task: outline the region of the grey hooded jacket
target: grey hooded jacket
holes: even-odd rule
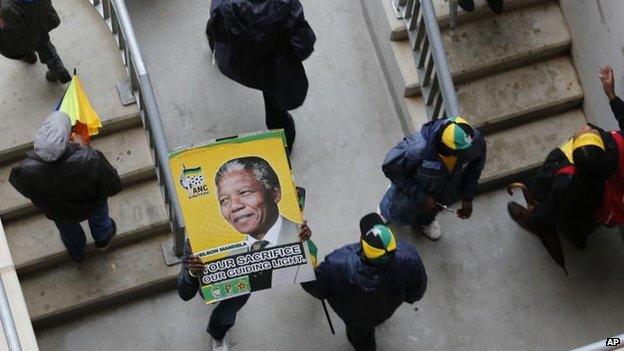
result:
[[[70,118],[63,112],[53,112],[45,121],[37,133],[34,142],[34,150],[27,153],[25,160],[12,169],[9,181],[21,194],[28,198],[51,220],[65,222],[78,222],[88,219],[110,197],[121,191],[122,187],[117,171],[113,168],[101,152],[88,146],[80,146],[69,141],[71,131]]]

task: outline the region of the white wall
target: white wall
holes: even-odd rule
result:
[[[614,119],[598,78],[598,69],[603,65],[609,64],[614,68],[616,83],[616,93],[624,99],[624,0],[560,0],[559,2],[572,34],[573,42],[573,55],[576,68],[579,74],[585,95],[584,109],[588,120],[606,129],[617,129],[617,124]]]

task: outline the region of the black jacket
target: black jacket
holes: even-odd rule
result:
[[[422,298],[427,286],[427,275],[419,255],[413,246],[405,243],[398,243],[395,256],[387,266],[376,266],[367,264],[362,260],[361,244],[351,244],[336,250],[329,255],[325,259],[315,270],[317,281],[303,283],[302,287],[309,293],[319,299],[327,299],[334,310],[348,326],[358,325],[368,327],[374,327],[392,316],[394,312],[403,302],[412,303]]]
[[[308,82],[302,62],[311,55],[316,39],[315,34],[304,17],[303,8],[299,0],[213,0],[211,6],[211,16],[207,24],[206,33],[220,70],[226,76],[246,86],[261,90],[269,95],[285,110],[295,109],[303,104],[307,93]]]
[[[36,46],[42,41],[49,39],[48,32],[60,25],[60,18],[53,7],[50,0],[1,0],[0,14],[5,22],[5,27],[0,30],[0,54],[9,58],[18,59],[31,52],[35,51]]]
[[[51,220],[67,222],[79,222],[87,219],[110,197],[121,191],[122,187],[118,173],[110,164],[101,152],[88,146],[78,146],[74,144],[70,144],[65,153],[56,161],[49,163],[45,162],[33,151],[27,152],[27,158],[18,165],[12,169],[9,181],[21,194],[28,198]]]

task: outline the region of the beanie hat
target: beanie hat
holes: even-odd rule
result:
[[[466,150],[472,146],[475,134],[473,128],[466,120],[459,116],[448,119],[450,121],[443,128],[441,136],[441,143],[452,152]]]
[[[579,171],[581,173],[593,174],[601,171],[601,162],[605,149],[604,143],[600,135],[592,132],[586,132],[574,138],[573,147],[573,158],[575,166]]]
[[[385,264],[391,260],[395,253],[397,244],[393,234],[390,230],[384,223],[381,217],[376,213],[371,213],[360,219],[361,243],[364,256],[368,261],[374,264],[381,265]]]

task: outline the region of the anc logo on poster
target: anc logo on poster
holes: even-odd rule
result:
[[[187,191],[189,199],[194,198],[200,196],[209,194],[208,187],[205,182],[205,178],[202,171],[202,167],[188,168],[184,167],[180,176],[180,183],[183,188]]]

